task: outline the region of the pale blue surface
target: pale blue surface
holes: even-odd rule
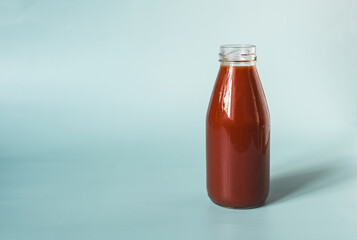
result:
[[[357,239],[357,141],[357,71],[356,67],[357,39],[357,1],[351,1],[145,1],[5,1],[0,3],[0,239],[137,239],[353,239]],[[266,206],[251,210],[232,210],[219,207],[209,201],[205,187],[205,140],[204,125],[206,109],[218,69],[218,46],[227,43],[252,43],[257,45],[258,68],[269,104],[272,122],[271,165],[271,191]]]

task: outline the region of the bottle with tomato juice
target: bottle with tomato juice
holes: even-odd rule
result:
[[[219,55],[221,64],[211,97],[206,118],[206,151],[207,189],[210,199],[215,203],[222,206],[234,208],[253,208],[262,205],[268,196],[269,188],[270,144],[270,117],[267,103],[256,67],[256,49],[255,45],[239,44],[221,46]]]

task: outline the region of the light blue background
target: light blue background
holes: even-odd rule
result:
[[[1,0],[0,5],[0,239],[181,239],[357,239],[357,144],[356,140],[357,120],[357,1],[350,0],[328,1],[202,1],[81,1]],[[251,43],[257,45],[258,68],[270,108],[272,123],[271,166],[271,191],[266,206],[251,210],[232,210],[215,206],[207,197],[205,183],[205,113],[218,69],[218,46],[227,43]]]

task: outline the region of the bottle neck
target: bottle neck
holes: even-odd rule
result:
[[[244,44],[233,44],[229,45],[224,45],[220,47],[219,60],[221,63],[221,65],[228,66],[254,66],[256,62],[256,48],[254,45]]]

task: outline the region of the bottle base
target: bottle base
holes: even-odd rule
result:
[[[228,206],[220,204],[214,201],[210,198],[211,201],[215,204],[221,207],[228,208],[228,209],[243,210],[247,210],[256,208],[260,207],[265,204],[265,201],[264,201],[261,203],[255,205],[249,206]]]

